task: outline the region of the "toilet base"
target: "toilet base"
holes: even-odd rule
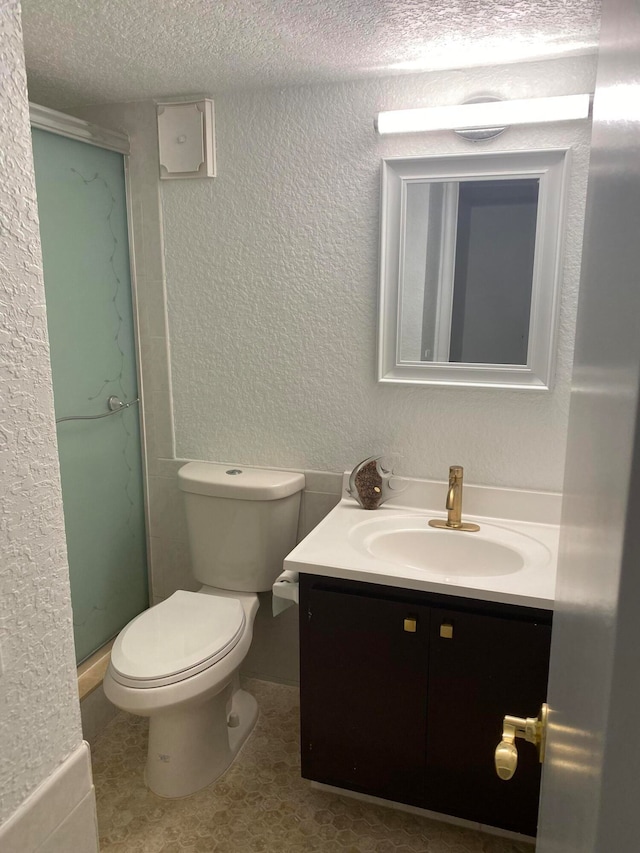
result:
[[[238,688],[235,679],[223,690],[210,699],[193,707],[189,704],[164,712],[153,713],[150,718],[148,753],[145,777],[149,789],[160,797],[177,798],[185,797],[207,786],[216,780],[228,769],[255,725],[258,714],[258,704],[252,695]]]

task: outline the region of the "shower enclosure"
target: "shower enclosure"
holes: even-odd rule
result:
[[[125,152],[128,142],[116,134],[92,133],[90,125],[35,106],[32,110],[32,132],[58,442],[77,662],[83,661],[118,632],[129,620],[148,606],[145,516],[136,352],[128,238]]]

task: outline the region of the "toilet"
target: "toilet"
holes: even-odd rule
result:
[[[284,557],[295,545],[304,474],[194,462],[181,467],[177,478],[184,497],[193,573],[202,586],[197,592],[180,591],[134,618],[117,636],[104,682],[105,695],[114,705],[130,713],[150,717],[146,783],[154,793],[167,798],[184,797],[212,783],[229,767],[256,723],[258,711],[256,699],[240,688],[238,671],[251,645],[254,618],[259,605],[257,592],[270,590],[281,569]]]

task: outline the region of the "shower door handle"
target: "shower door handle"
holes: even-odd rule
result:
[[[94,415],[82,415],[68,416],[56,419],[56,424],[67,421],[76,420],[93,420],[108,417],[122,411],[139,402],[139,398],[136,398],[124,404],[117,396],[113,395],[108,398],[107,403],[110,411]]]

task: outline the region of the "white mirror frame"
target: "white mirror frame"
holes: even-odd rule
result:
[[[543,150],[382,159],[379,312],[378,337],[378,381],[382,383],[467,386],[518,389],[550,390],[554,374],[560,290],[560,276],[570,153],[568,147]],[[408,183],[476,180],[498,178],[540,178],[527,361],[526,365],[508,365],[438,362],[403,362],[400,358],[400,340],[402,263],[405,231],[406,189]]]

